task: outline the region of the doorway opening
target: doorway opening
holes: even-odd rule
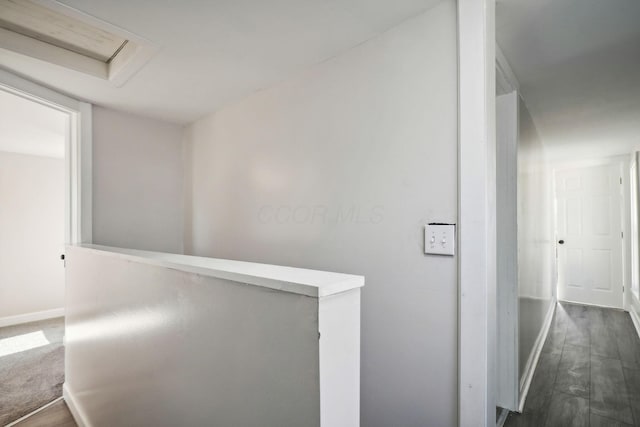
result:
[[[628,186],[628,155],[598,159],[587,162],[563,162],[554,167],[556,257],[558,269],[557,286],[558,301],[620,309],[624,308],[623,292],[625,279],[625,257],[629,263],[629,257],[626,253],[628,245],[624,238],[630,214],[624,208],[630,204],[624,199],[629,197]]]
[[[0,243],[0,381],[6,388],[0,399],[0,424],[9,425],[24,416],[61,396],[64,379],[64,301],[65,297],[64,256],[65,245],[91,242],[91,106],[46,89],[0,70],[0,207],[0,233],[3,237]]]
[[[0,217],[0,310],[0,327],[61,316],[64,310],[64,269],[59,256],[64,252],[65,236],[65,144],[67,137],[67,114],[5,91],[0,91],[0,113],[3,123],[0,133],[0,202],[2,206]]]
[[[498,423],[506,425],[640,425],[640,300],[636,292],[639,274],[638,245],[638,142],[639,84],[635,77],[640,70],[640,63],[628,61],[628,54],[640,43],[640,34],[633,23],[640,19],[640,6],[627,8],[591,3],[553,0],[543,3],[504,1],[496,4],[496,95],[498,219],[497,342],[497,387]]]

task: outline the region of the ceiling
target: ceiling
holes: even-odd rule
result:
[[[328,59],[365,41],[436,4],[442,0],[195,0],[117,1],[90,0],[60,0],[64,4],[147,39],[161,50],[135,75],[121,87],[114,87],[111,83],[5,50],[0,50],[0,63],[2,67],[69,95],[101,105],[178,123],[188,123],[205,115],[224,105],[258,90],[271,86],[312,65]]]
[[[592,157],[628,153],[635,148],[640,148],[640,0],[498,0],[496,7],[496,31],[497,41],[519,82],[522,95],[546,144],[554,155],[565,157]]]
[[[68,116],[62,112],[4,91],[0,90],[0,151],[64,159],[66,133]]]

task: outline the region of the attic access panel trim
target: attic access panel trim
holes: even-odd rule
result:
[[[122,85],[150,59],[158,49],[150,42],[136,35],[53,0],[1,0],[0,5],[0,48],[106,80],[118,86]],[[10,69],[12,64],[0,63]]]
[[[120,49],[127,40],[123,37],[93,26],[81,20],[58,12],[43,6],[30,0],[5,0],[0,3],[0,27],[89,57],[107,63]]]

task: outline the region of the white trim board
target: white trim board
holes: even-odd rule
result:
[[[495,0],[458,0],[458,71],[459,75],[458,160],[458,271],[459,293],[458,314],[459,318],[458,357],[458,425],[462,427],[494,426],[496,422],[496,400],[495,395],[496,373],[496,227],[495,79]]]
[[[496,73],[498,89],[506,93],[514,91],[520,92],[520,85],[511,67],[503,53],[500,47],[496,43]]]
[[[4,327],[16,325],[38,321],[56,318],[64,316],[65,312],[64,308],[58,308],[54,309],[29,313],[18,315],[4,317],[0,318],[0,327]]]
[[[37,38],[24,35],[9,29],[0,28],[0,49],[14,52],[35,59],[30,64],[33,68],[41,61],[53,64],[107,81],[116,87],[121,87],[145,65],[160,49],[157,45],[148,40],[114,25],[54,0],[35,0],[36,7],[44,7],[61,23],[69,19],[65,25],[72,26],[81,25],[86,32],[90,27],[110,33],[127,41],[120,50],[116,52],[110,61],[106,62],[88,55],[63,48]],[[12,69],[13,61],[9,57],[0,59],[0,65]]]
[[[496,331],[496,363],[499,368],[496,372],[496,404],[500,407],[514,411],[518,410],[520,392],[519,361],[519,315],[518,260],[517,187],[518,167],[517,150],[519,129],[518,122],[518,93],[513,91],[496,97],[496,175],[497,181],[496,218],[500,226],[496,232],[497,244]]]
[[[183,255],[97,245],[69,245],[66,250],[71,256],[75,253],[93,253],[103,257],[113,257],[187,272],[242,283],[319,298],[326,297],[358,288],[363,287],[366,279],[362,276],[282,266],[239,261]]]
[[[632,306],[630,310],[629,309],[630,316],[635,327],[637,333],[640,338],[640,318],[638,314],[635,309]]]
[[[628,157],[628,164],[625,171],[628,172],[627,182],[628,188],[623,190],[628,194],[628,203],[624,210],[628,217],[628,237],[627,241],[629,249],[627,253],[629,256],[628,262],[625,267],[628,269],[628,281],[625,281],[624,302],[624,308],[627,312],[633,310],[633,300],[640,297],[633,288],[638,284],[640,269],[638,255],[640,251],[638,239],[638,224],[639,214],[638,205],[639,201],[638,194],[639,189],[638,182],[638,169],[640,166],[638,159],[638,152],[634,151]]]
[[[52,401],[40,407],[18,419],[4,426],[5,427],[11,427],[16,425],[36,414],[48,408],[58,402],[64,399],[62,398],[64,397],[58,397]]]
[[[63,385],[63,397],[78,427],[88,427],[91,425],[88,421],[85,413],[81,409],[78,404],[78,403],[66,382]]]
[[[496,427],[503,427],[507,420],[510,413],[509,409],[500,408],[500,412],[497,418],[496,425]]]
[[[553,316],[557,307],[557,302],[554,298],[548,311],[542,328],[538,335],[531,353],[527,361],[525,370],[521,380],[520,393],[519,412],[522,413],[531,383],[534,374],[552,322]]]
[[[625,309],[619,307],[615,307],[604,305],[598,304],[588,303],[577,301],[573,301],[566,299],[564,299],[560,300],[559,298],[558,302],[574,305],[578,305],[592,307],[596,307],[609,309],[621,311]]]

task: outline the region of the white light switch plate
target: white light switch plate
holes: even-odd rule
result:
[[[430,224],[425,227],[425,254],[446,255],[453,256],[455,253],[455,224]]]

